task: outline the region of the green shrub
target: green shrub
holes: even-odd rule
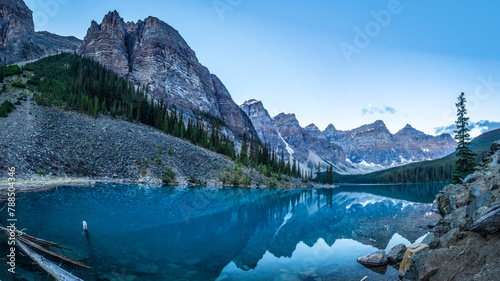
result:
[[[13,82],[12,85],[14,87],[21,88],[25,88],[27,87],[26,84],[19,82]]]
[[[39,170],[38,169],[37,174],[41,175],[45,175],[46,173],[47,172],[43,170]]]
[[[275,181],[271,180],[270,182],[269,180],[268,187],[272,188],[276,188],[278,187],[278,183]]]
[[[22,69],[17,65],[10,65],[12,66],[8,66],[2,67],[3,72],[5,77],[6,77],[14,75],[18,75],[23,73]]]
[[[34,78],[30,79],[27,81],[27,82],[28,85],[32,85],[36,86],[40,84],[40,81],[36,79],[32,79]]]
[[[9,100],[5,100],[0,106],[0,117],[4,118],[8,116],[8,114],[14,110],[15,108],[14,104],[12,104]]]

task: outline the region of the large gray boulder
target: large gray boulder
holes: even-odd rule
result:
[[[471,225],[471,230],[480,234],[485,235],[494,233],[500,230],[500,204],[493,207],[476,221]]]
[[[362,265],[375,267],[376,266],[382,266],[387,265],[388,261],[385,251],[381,250],[374,252],[374,253],[363,256],[357,259],[358,263],[362,264]]]
[[[402,244],[402,243],[395,246],[388,252],[387,257],[389,263],[396,263],[402,260],[407,249],[405,245],[405,244]]]

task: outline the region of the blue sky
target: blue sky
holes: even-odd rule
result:
[[[191,0],[133,1],[26,0],[27,5],[34,11],[35,28],[63,35],[74,35],[83,39],[92,19],[100,22],[107,11],[116,9],[126,21],[136,21],[152,14],[176,28],[196,53],[200,62],[221,78],[238,105],[251,98],[260,99],[273,117],[281,112],[295,113],[302,127],[314,122],[322,130],[331,122],[338,129],[346,130],[381,119],[394,134],[408,123],[429,134],[444,132],[455,120],[455,102],[460,92],[465,92],[469,102],[469,115],[474,124],[473,136],[499,125],[500,117],[500,26],[497,21],[500,4],[496,1],[459,1],[373,0],[367,1],[349,0],[341,1],[327,0],[305,1],[283,0]]]

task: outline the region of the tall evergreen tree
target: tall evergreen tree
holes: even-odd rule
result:
[[[458,103],[456,103],[457,111],[457,118],[456,125],[457,129],[454,131],[456,134],[454,138],[458,141],[458,145],[456,149],[457,155],[456,153],[457,158],[455,168],[455,172],[453,176],[453,183],[460,183],[467,175],[471,174],[474,170],[474,159],[476,154],[470,149],[470,137],[468,125],[469,125],[469,117],[466,117],[467,112],[466,105],[466,99],[463,91],[458,98]]]
[[[317,176],[317,182],[320,183],[321,183],[321,162],[318,163]]]

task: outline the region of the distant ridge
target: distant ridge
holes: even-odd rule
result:
[[[342,175],[338,174],[334,175],[334,181],[340,183],[407,183],[430,182],[450,181],[454,170],[454,163],[456,159],[455,152],[445,157],[436,160],[420,162],[362,175]],[[478,163],[486,156],[492,143],[500,139],[500,128],[484,133],[472,140],[471,149],[477,154],[476,161]]]

